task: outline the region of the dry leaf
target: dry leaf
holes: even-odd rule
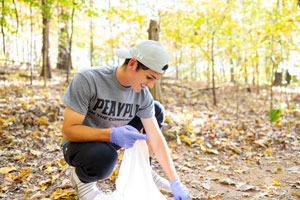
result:
[[[273,179],[272,180],[272,185],[275,186],[282,186],[280,185],[282,184],[277,181]]]
[[[216,166],[209,166],[204,169],[207,171],[215,171],[216,170]]]
[[[229,178],[225,179],[221,179],[220,178],[219,183],[226,185],[236,185],[236,183],[232,180]]]
[[[299,170],[299,167],[295,166],[293,167],[291,167],[286,170],[289,171],[295,172]]]
[[[258,188],[257,187],[245,184],[238,184],[237,186],[236,184],[236,189],[239,191],[245,191],[258,190]]]
[[[6,167],[0,168],[0,173],[2,174],[6,174],[12,171],[16,170],[17,169],[13,166],[10,166]]]
[[[201,184],[201,185],[204,189],[209,190],[210,190],[211,186],[211,185],[210,181],[206,181]]]

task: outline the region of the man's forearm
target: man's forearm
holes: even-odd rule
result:
[[[169,180],[173,181],[176,177],[177,176],[175,168],[172,160],[170,154],[169,149],[165,140],[157,124],[156,119],[152,118],[150,119],[142,119],[143,124],[148,136],[150,144],[151,144],[152,150],[167,176]]]
[[[74,125],[67,127],[63,127],[62,131],[63,135],[63,138],[69,141],[78,142],[89,142],[93,141],[104,142],[109,142],[110,140],[110,135],[111,129],[104,129],[94,128],[82,125]]]
[[[158,142],[157,147],[152,149],[158,161],[164,170],[166,174],[168,179],[171,181],[173,181],[176,177],[177,176],[175,168],[172,160],[170,154],[167,144],[164,138],[161,138],[161,142]]]

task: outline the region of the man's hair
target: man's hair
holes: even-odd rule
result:
[[[137,65],[136,71],[139,71],[141,69],[146,70],[151,69],[147,67],[141,63],[142,62],[137,61],[138,63],[138,67]],[[124,61],[123,65],[127,67],[128,64],[131,59],[132,58],[128,58]],[[168,65],[166,65],[161,69],[165,71],[168,69]]]

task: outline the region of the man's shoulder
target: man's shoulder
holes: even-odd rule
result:
[[[116,67],[106,66],[99,66],[95,67],[92,67],[84,68],[77,72],[80,74],[84,74],[82,75],[89,74],[102,73],[106,74],[104,73],[110,73],[114,71]]]

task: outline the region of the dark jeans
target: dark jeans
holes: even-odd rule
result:
[[[63,150],[64,157],[66,162],[70,165],[76,167],[76,173],[81,181],[86,183],[95,181],[103,179],[109,176],[113,170],[118,158],[118,154],[117,150],[121,147],[112,143],[102,142],[69,142],[64,145]],[[164,108],[159,102],[155,101],[154,103],[155,111],[155,116],[157,120],[160,129],[163,125],[164,121]],[[128,124],[134,127],[140,131],[143,127],[140,117],[135,116]]]

